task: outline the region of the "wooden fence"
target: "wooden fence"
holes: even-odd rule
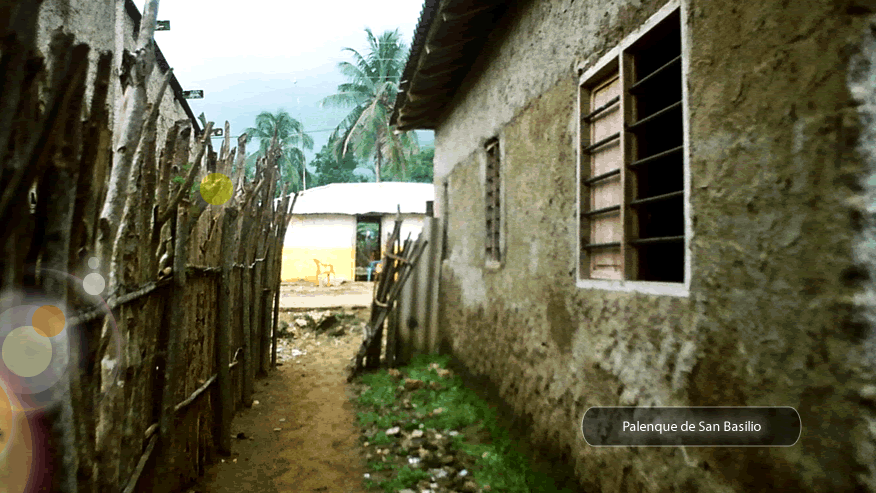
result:
[[[394,308],[388,318],[387,336],[387,364],[394,367],[407,364],[415,354],[434,354],[439,352],[441,344],[438,319],[439,311],[438,301],[442,243],[441,224],[436,218],[430,215],[425,218],[423,229],[420,234],[426,245],[419,262],[414,265],[410,278],[402,287]]]
[[[276,142],[257,166],[256,179],[249,183],[243,174],[244,138],[231,150],[230,128],[218,154],[210,144],[211,123],[200,133],[190,120],[179,120],[159,143],[156,125],[159,104],[171,74],[152,74],[157,1],[147,3],[129,76],[120,96],[122,112],[113,119],[107,94],[112,81],[112,53],[101,53],[97,67],[89,67],[89,45],[55,32],[47,59],[35,49],[39,2],[0,2],[0,51],[0,179],[0,226],[4,229],[0,267],[0,345],[10,341],[17,324],[38,326],[36,312],[53,308],[63,315],[53,317],[49,367],[37,375],[26,374],[10,360],[0,358],[0,402],[27,419],[5,423],[19,442],[9,441],[6,457],[23,457],[23,467],[0,459],[0,482],[9,492],[26,491],[100,492],[175,491],[199,477],[215,453],[230,453],[231,420],[235,411],[252,403],[254,377],[268,371],[275,359],[281,249],[290,208],[288,193],[279,205],[274,200],[278,177]],[[146,101],[146,82],[156,76],[163,77],[156,101]],[[226,201],[219,198],[228,188],[213,173],[222,174],[234,187]],[[92,96],[90,105],[83,104],[87,88]]]

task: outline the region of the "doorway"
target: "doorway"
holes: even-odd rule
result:
[[[381,229],[381,216],[357,216],[356,241],[356,258],[355,281],[367,281],[369,277],[369,268],[372,263],[380,260],[381,251],[380,247]],[[373,274],[370,279],[373,280]]]

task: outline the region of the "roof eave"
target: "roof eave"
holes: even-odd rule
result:
[[[410,54],[401,79],[400,88],[392,113],[390,123],[400,131],[419,129],[434,129],[447,104],[451,100],[483,48],[492,30],[507,8],[508,2],[500,0],[426,0],[415,35]]]

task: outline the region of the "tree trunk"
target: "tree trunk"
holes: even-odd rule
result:
[[[380,183],[381,160],[382,156],[380,151],[378,148],[376,155],[376,166],[375,170],[376,174],[376,183]]]

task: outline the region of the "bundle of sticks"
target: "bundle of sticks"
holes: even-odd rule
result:
[[[377,279],[371,310],[371,318],[361,345],[352,362],[348,378],[349,382],[362,371],[364,362],[364,367],[370,369],[378,368],[380,364],[380,357],[384,322],[391,311],[405,283],[413,271],[428,242],[421,235],[413,242],[409,236],[402,244],[400,236],[402,222],[399,208],[393,231],[388,241],[385,254],[382,263],[383,268]]]

